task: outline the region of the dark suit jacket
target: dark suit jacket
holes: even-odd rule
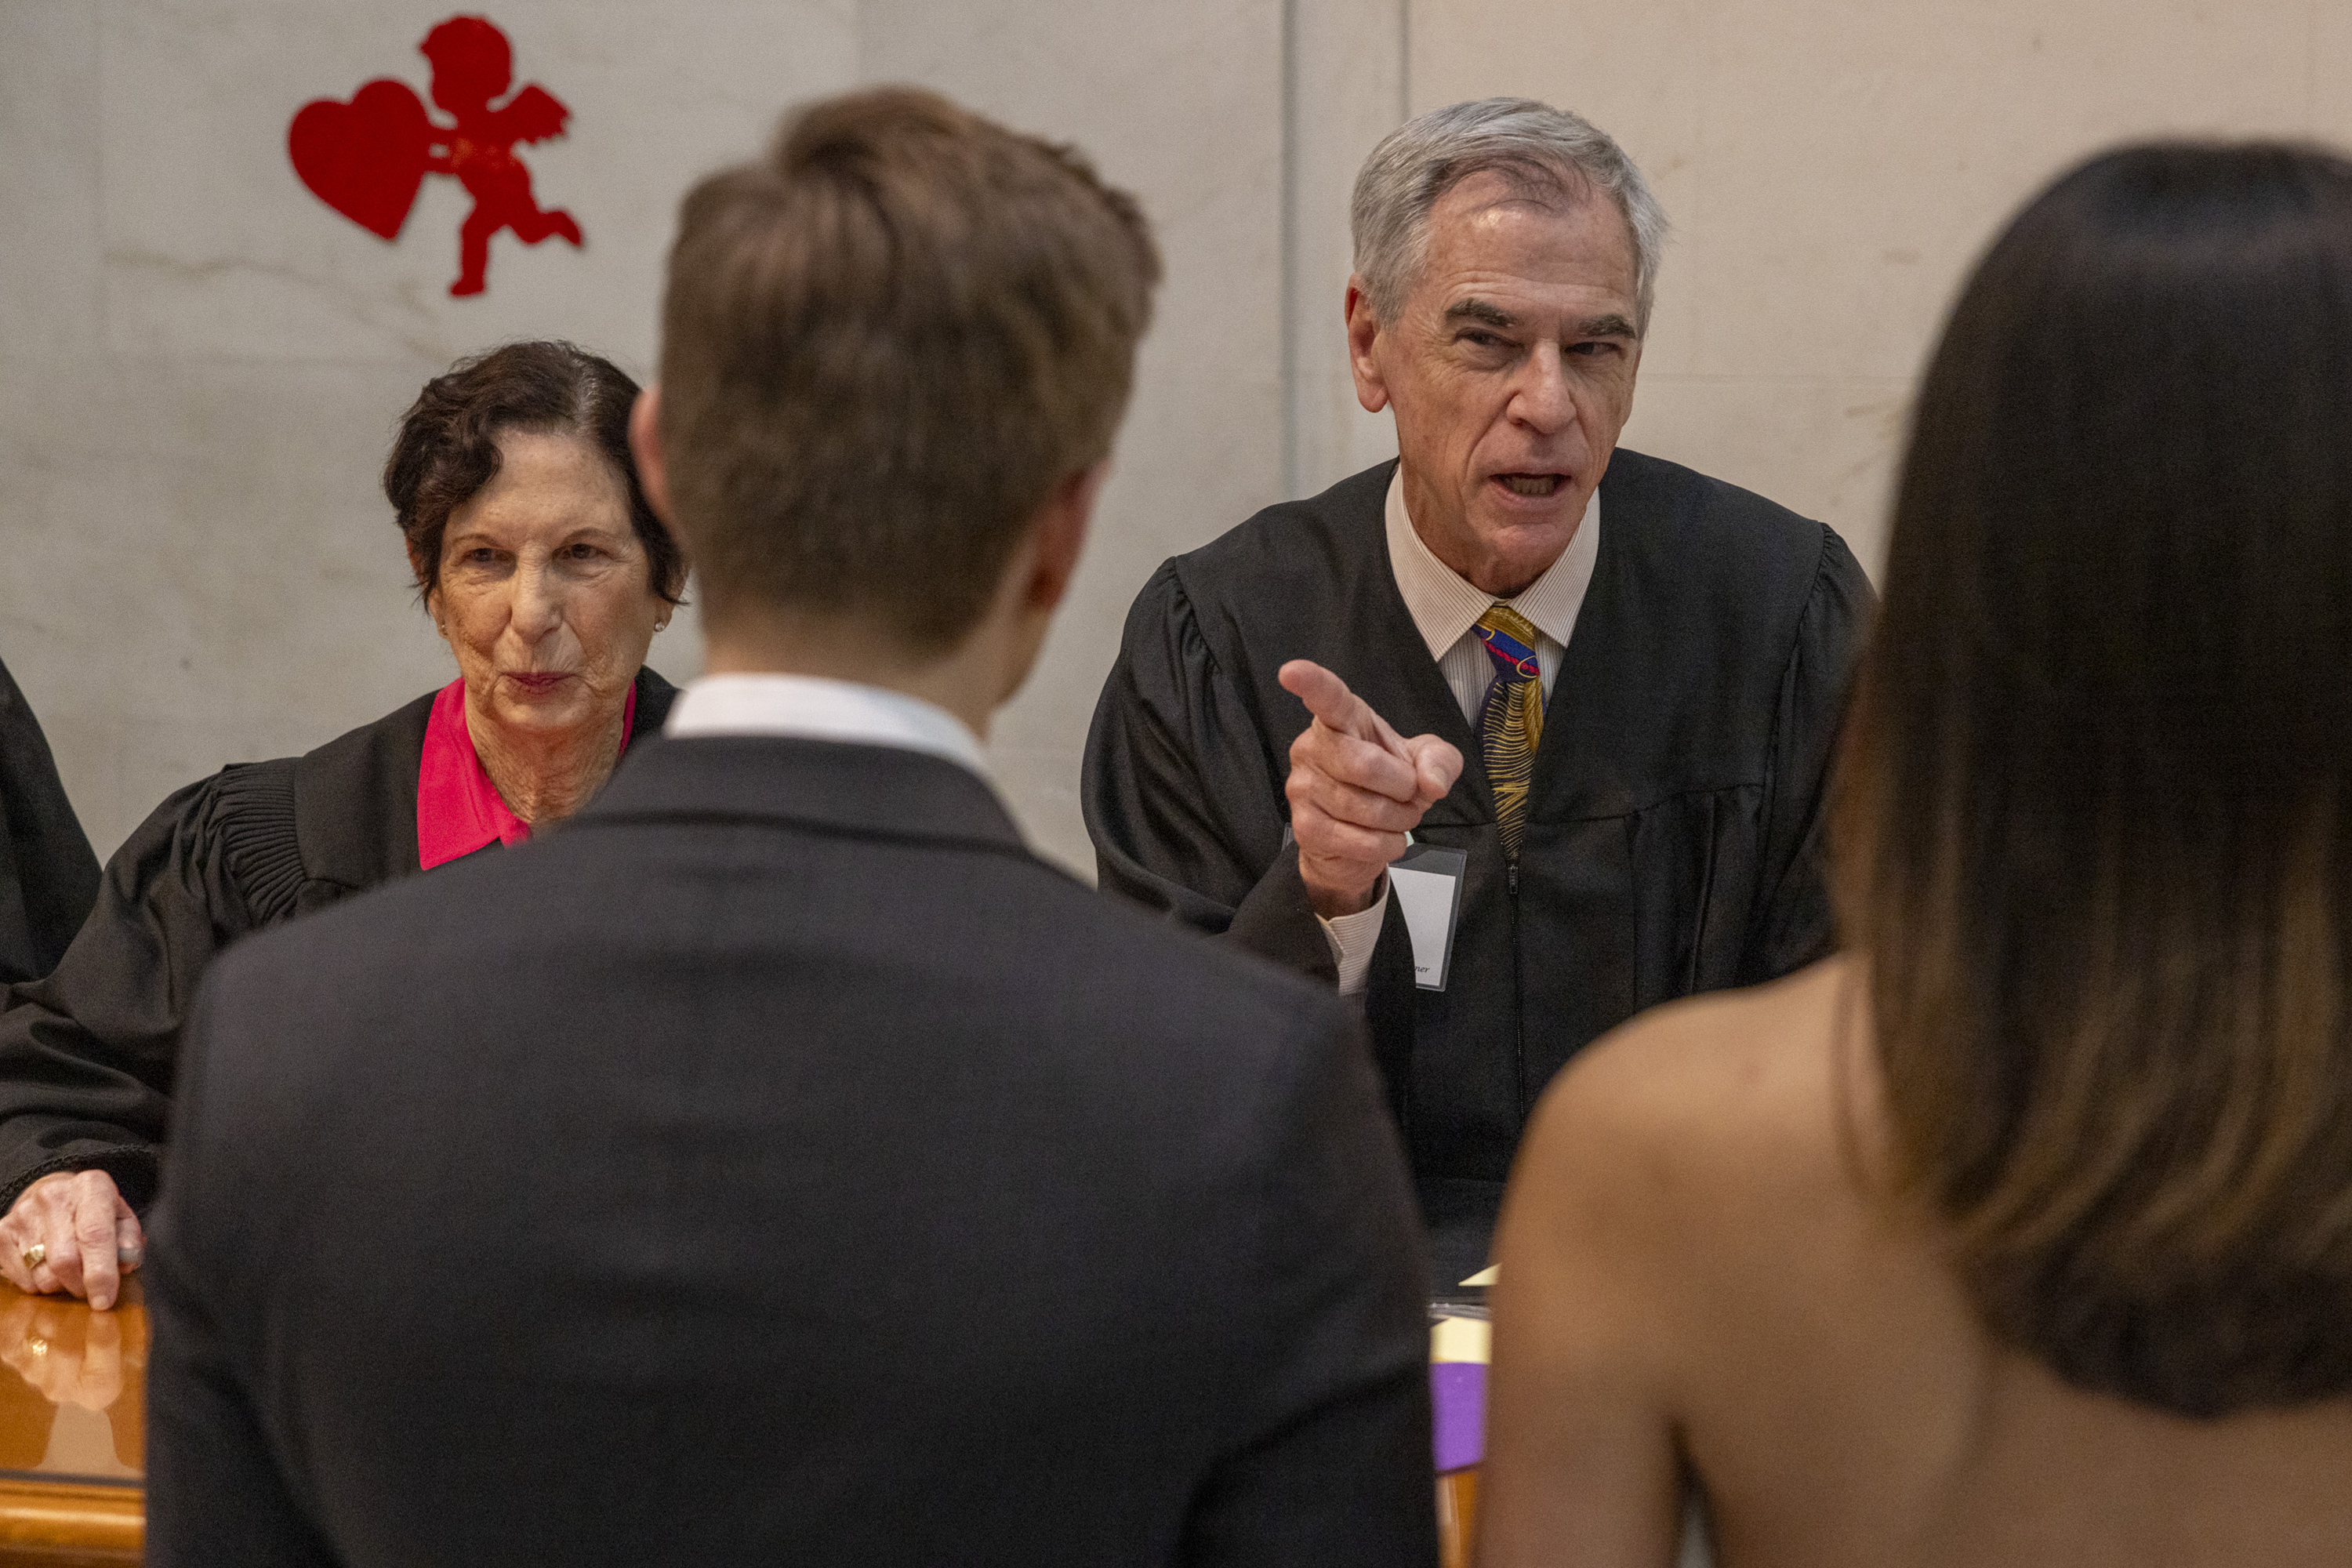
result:
[[[1307,982],[1103,900],[1030,855],[985,785],[950,762],[885,748],[779,739],[702,738],[646,746],[571,826],[521,848],[405,882],[240,945],[215,964],[189,1030],[191,1058],[154,1225],[148,1553],[160,1565],[616,1563],[1432,1563],[1434,1554],[1421,1258],[1403,1167],[1357,1026]]]
[[[1519,860],[1507,861],[1476,738],[1411,619],[1388,560],[1383,506],[1395,463],[1383,463],[1309,499],[1269,508],[1208,545],[1166,563],[1139,595],[1093,721],[1081,792],[1103,884],[1172,918],[1328,979],[1333,964],[1286,839],[1288,751],[1308,715],[1276,681],[1283,662],[1307,657],[1330,667],[1402,734],[1437,733],[1469,762],[1452,792],[1424,816],[1416,838],[1468,855],[1446,990],[1418,990],[1403,918],[1392,902],[1373,958],[1364,1005],[1444,1264],[1454,1279],[1484,1263],[1486,1233],[1528,1115],[1550,1078],[1588,1043],[1643,1008],[1693,993],[1771,979],[1822,956],[1832,939],[1818,854],[1824,773],[1873,595],[1865,577],[1833,530],[1674,463],[1619,448],[1601,483],[1601,536],[1594,573],[1548,704]]]

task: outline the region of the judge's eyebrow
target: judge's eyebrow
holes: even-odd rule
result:
[[[1458,300],[1448,307],[1444,315],[1447,321],[1472,321],[1500,330],[1509,330],[1521,324],[1517,317],[1487,300],[1473,297]],[[1578,339],[1611,338],[1634,340],[1640,335],[1632,322],[1621,313],[1612,312],[1580,319],[1570,324],[1569,336]]]
[[[1469,320],[1492,327],[1507,330],[1517,325],[1517,319],[1509,312],[1484,300],[1471,298],[1459,300],[1449,306],[1444,314],[1447,321]]]

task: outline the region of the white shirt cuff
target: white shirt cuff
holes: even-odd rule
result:
[[[1359,994],[1367,985],[1370,965],[1376,947],[1388,900],[1388,885],[1384,875],[1382,887],[1371,904],[1361,911],[1331,919],[1317,916],[1331,949],[1339,976],[1338,991],[1342,994]]]

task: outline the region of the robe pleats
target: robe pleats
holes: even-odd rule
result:
[[[418,870],[415,789],[432,695],[428,694],[303,756],[232,765],[169,796],[108,861],[95,906],[50,974],[10,988],[0,1019],[0,1213],[29,1182],[55,1171],[105,1169],[135,1208],[152,1199],[169,1112],[182,1024],[209,961],[234,941]],[[639,731],[656,732],[676,690],[650,669],[636,678]]]

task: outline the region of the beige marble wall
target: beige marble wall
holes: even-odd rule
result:
[[[1094,863],[1076,800],[1080,748],[1129,602],[1166,556],[1201,544],[1282,493],[1283,419],[1281,394],[1282,8],[1277,0],[1187,0],[1170,5],[1123,0],[864,0],[861,68],[869,79],[918,79],[1021,126],[1077,142],[1107,177],[1137,194],[1154,223],[1166,268],[1153,330],[1143,349],[1135,395],[1081,572],[1026,690],[1000,716],[990,750],[1000,777],[1032,842],[1090,879]]]
[[[1465,97],[1524,92],[1579,108],[1616,132],[1650,171],[1677,226],[1629,442],[1742,483],[1837,525],[1873,564],[1909,386],[1958,277],[2000,218],[2058,166],[2103,143],[2155,131],[2289,132],[2352,139],[2352,9],[2317,0],[511,0],[488,8],[517,42],[518,68],[573,106],[572,134],[528,152],[541,199],[579,215],[589,248],[499,242],[486,299],[447,299],[462,195],[431,181],[399,244],[386,246],[325,209],[293,179],[282,146],[293,109],[383,74],[425,85],[416,42],[446,8],[361,0],[0,0],[0,651],[36,701],[94,839],[108,849],[167,791],[229,760],[301,749],[447,678],[447,658],[415,610],[373,476],[393,421],[422,379],[458,353],[521,333],[573,335],[641,371],[652,361],[656,280],[676,198],[695,174],[754,148],[784,103],[862,80],[918,79],[1091,150],[1108,176],[1139,192],[1160,227],[1170,273],[1093,550],[1034,682],[1003,719],[995,750],[1015,810],[1048,852],[1087,865],[1074,785],[1086,722],[1127,605],[1150,568],[1282,495],[1316,489],[1393,450],[1386,418],[1355,409],[1339,333],[1348,183],[1370,144],[1407,113]],[[699,663],[688,619],[656,645],[656,666],[681,677]]]
[[[1354,177],[1372,146],[1406,117],[1408,5],[1397,0],[1292,0],[1287,131],[1289,245],[1285,276],[1290,437],[1285,473],[1293,494],[1307,494],[1396,454],[1391,416],[1365,413],[1357,401],[1344,342],[1344,290],[1353,262],[1348,215]]]
[[[653,361],[657,278],[677,195],[694,174],[754,147],[782,102],[856,79],[856,11],[845,0],[677,0],[659,7],[576,0],[506,0],[494,13],[516,44],[518,79],[541,81],[573,109],[572,134],[526,151],[541,203],[576,213],[588,247],[495,241],[488,294],[451,300],[456,231],[467,202],[448,180],[429,180],[397,244],[385,244],[328,209],[296,181],[283,149],[297,107],[390,75],[424,90],[429,73],[415,47],[442,7],[280,0],[0,0],[0,651],[40,712],[84,825],[103,854],[172,789],[229,761],[303,750],[447,679],[454,667],[420,612],[376,478],[393,425],[423,380],[459,354],[515,336],[572,336],[643,374]],[[688,675],[700,659],[690,619],[656,643],[656,666]]]
[[[571,134],[526,151],[542,205],[568,206],[588,231],[584,252],[498,238],[486,297],[449,300],[462,193],[430,180],[398,243],[386,245],[325,208],[293,178],[283,147],[294,109],[385,74],[426,86],[417,41],[449,7],[375,0],[0,0],[0,650],[43,716],[77,806],[103,854],[170,790],[231,760],[301,750],[449,678],[447,657],[416,610],[375,477],[392,426],[421,381],[459,353],[520,335],[570,335],[643,374],[653,360],[658,276],[677,198],[697,174],[754,151],[786,103],[865,80],[927,81],[1018,124],[1079,142],[1154,215],[1170,273],[1094,549],[1034,682],[1003,721],[995,752],[1010,796],[1035,840],[1076,867],[1091,868],[1074,795],[1078,748],[1128,602],[1150,568],[1279,495],[1282,481],[1282,8],[1278,0],[1201,0],[1176,6],[996,0],[504,0],[488,9],[516,44],[518,79],[541,80],[573,109]],[[677,679],[699,668],[689,616],[656,645],[655,665]]]

